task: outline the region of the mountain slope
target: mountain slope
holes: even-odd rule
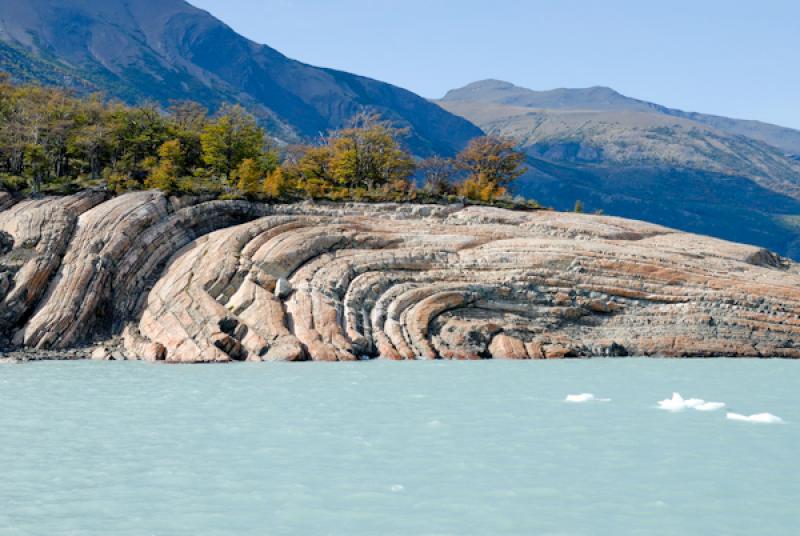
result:
[[[130,103],[152,100],[165,104],[174,99],[193,99],[214,109],[227,100],[244,104],[260,117],[274,134],[289,141],[315,137],[328,130],[342,126],[359,111],[375,112],[410,130],[407,142],[416,154],[452,153],[481,132],[476,127],[408,91],[370,79],[338,71],[313,67],[285,57],[270,47],[249,41],[215,18],[181,0],[0,0],[0,69],[9,71],[15,79],[70,85],[84,91],[101,90]]]
[[[469,119],[489,133],[515,138],[533,156],[554,161],[632,166],[637,165],[672,166],[702,170],[717,173],[750,177],[764,187],[800,197],[800,165],[788,158],[778,149],[758,140],[726,132],[688,119],[643,111],[599,111],[583,109],[536,109],[459,101],[441,103],[446,109]]]
[[[754,124],[720,117],[713,126],[713,116],[680,112],[622,96],[606,88],[535,92],[497,81],[487,81],[450,92],[440,105],[470,120],[490,133],[515,138],[529,155],[529,173],[518,182],[517,191],[554,207],[568,210],[578,198],[591,209],[601,209],[612,214],[652,221],[681,229],[764,246],[793,257],[800,257],[800,236],[795,215],[800,214],[800,166],[796,159],[786,157],[787,145],[780,148],[741,133]],[[772,132],[784,132],[782,139],[791,145],[796,131],[773,126]]]
[[[449,103],[466,102],[505,105],[516,107],[557,110],[575,110],[650,112],[663,115],[688,119],[728,133],[745,136],[769,144],[790,155],[800,155],[800,131],[758,121],[735,119],[719,116],[679,110],[625,96],[610,88],[600,86],[588,88],[569,89],[565,88],[543,91],[537,91],[516,86],[510,83],[497,80],[484,80],[448,92],[440,102]]]

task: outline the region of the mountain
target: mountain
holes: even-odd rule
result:
[[[788,154],[800,154],[800,131],[760,123],[685,112],[629,98],[607,88],[569,89],[534,91],[490,79],[450,92],[438,103],[446,109],[472,121],[487,132],[516,139],[529,156],[529,171],[518,183],[517,192],[559,209],[569,209],[579,199],[590,209],[600,209],[611,214],[646,220],[685,230],[762,246],[800,259],[800,162]]]
[[[568,89],[564,88],[545,91],[537,91],[519,87],[507,82],[496,80],[485,80],[468,85],[463,88],[452,90],[441,100],[445,102],[468,102],[506,105],[525,108],[536,108],[558,110],[588,110],[614,112],[630,111],[649,112],[688,119],[732,134],[737,134],[768,143],[788,154],[800,155],[800,131],[757,121],[735,119],[713,115],[677,110],[653,103],[625,96],[610,88],[600,86],[589,88]]]
[[[192,99],[215,109],[225,102],[239,102],[255,113],[274,136],[289,141],[314,138],[325,131],[343,126],[359,111],[375,112],[409,130],[408,148],[422,156],[434,153],[450,154],[458,150],[470,139],[481,134],[478,128],[405,89],[344,72],[310,66],[288,58],[272,48],[247,40],[208,13],[179,0],[0,0],[0,69],[10,72],[13,79],[68,86],[83,92],[100,91],[130,103],[153,101],[166,105],[171,100]]]

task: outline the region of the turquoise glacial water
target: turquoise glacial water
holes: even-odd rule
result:
[[[552,362],[450,362],[203,366],[160,366],[132,363],[56,363],[0,366],[0,535],[364,535],[469,534],[618,535],[799,535],[800,529],[800,362],[782,361],[708,360],[682,361],[631,359]],[[655,406],[674,392],[724,403],[741,414],[772,412],[787,421],[780,426],[727,421],[724,412],[664,412]],[[566,404],[565,396],[585,392],[613,399],[609,403]]]

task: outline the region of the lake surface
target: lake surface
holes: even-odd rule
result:
[[[0,535],[205,535],[328,534],[358,535],[411,534],[676,535],[792,535],[800,533],[800,362],[739,360],[679,361],[632,359],[552,362],[265,364],[222,366],[169,366],[134,363],[49,363],[0,366]],[[745,414],[769,412],[784,418],[786,424],[769,425],[727,421],[725,411],[668,413],[656,407],[673,393],[727,403],[730,409]],[[567,404],[565,396],[586,392],[613,399],[608,403]]]

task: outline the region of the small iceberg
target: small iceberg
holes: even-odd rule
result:
[[[693,408],[699,411],[716,411],[722,409],[726,407],[726,403],[716,402],[706,402]]]
[[[785,422],[781,418],[769,413],[762,413],[748,416],[730,412],[726,414],[728,420],[761,424],[782,424]]]
[[[672,398],[658,402],[659,408],[667,411],[678,412],[688,409],[693,409],[706,412],[711,411],[715,411],[724,408],[726,404],[719,402],[707,402],[702,399],[693,398],[689,399],[685,399],[678,393],[673,393]]]
[[[672,399],[666,399],[658,402],[659,408],[664,410],[676,412],[678,411],[682,411],[688,408],[686,402],[683,398],[679,393],[673,393]]]
[[[588,393],[582,393],[584,394],[572,395],[568,395],[565,400],[565,402],[572,403],[576,403],[599,402],[610,402],[611,400],[607,398],[597,398],[594,394]]]

